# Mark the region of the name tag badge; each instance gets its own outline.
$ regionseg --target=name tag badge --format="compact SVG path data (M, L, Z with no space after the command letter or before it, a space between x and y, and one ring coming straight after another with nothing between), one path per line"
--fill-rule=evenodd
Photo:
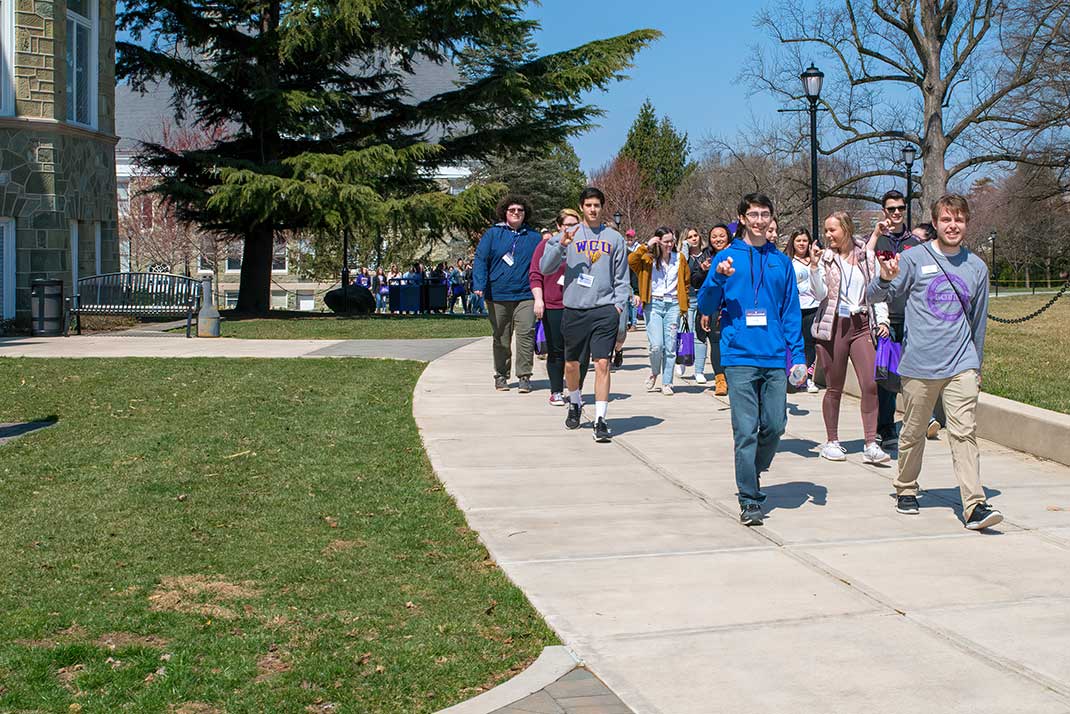
M594 283L593 275L584 273L577 276L577 282L581 287L588 288L592 287Z
M514 266L514 258L511 252L503 255L502 260L509 266Z
M925 265L921 267L921 271L922 275L931 275L936 274L939 270L939 266L935 265Z
M750 327L761 326L767 326L767 315L765 309L753 309L751 310L747 310L745 316L746 326Z
M851 312L849 306L846 304L841 302L838 306L837 313L839 317L847 318L851 316Z
M557 279L557 284L561 286L564 286L565 282L564 275L562 275Z

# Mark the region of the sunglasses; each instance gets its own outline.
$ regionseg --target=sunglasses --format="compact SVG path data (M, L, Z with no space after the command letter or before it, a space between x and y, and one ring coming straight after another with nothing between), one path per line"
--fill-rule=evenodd
M523 213L526 211L522 208L508 208L506 213Z
M889 206L884 209L889 213L898 212L904 212L906 207L903 204L898 206Z

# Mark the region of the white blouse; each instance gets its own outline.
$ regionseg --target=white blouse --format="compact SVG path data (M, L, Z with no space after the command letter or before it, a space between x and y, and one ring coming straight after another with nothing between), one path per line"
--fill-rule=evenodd
M652 298L677 298L677 286L681 256L678 251L673 251L668 262L662 265L659 261L655 261L652 272L651 293Z
M806 310L818 307L819 302L815 296L810 277L810 270L809 265L797 259L793 259L792 264L795 274L801 309Z

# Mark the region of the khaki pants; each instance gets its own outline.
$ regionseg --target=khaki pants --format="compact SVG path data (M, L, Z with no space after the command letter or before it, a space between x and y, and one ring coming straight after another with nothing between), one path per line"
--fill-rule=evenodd
M898 495L917 495L919 490L917 480L921 470L926 440L926 430L935 405L942 391L954 473L959 485L965 519L969 519L976 505L986 500L979 473L979 454L976 442L976 410L979 392L976 370L969 370L949 378L932 380L902 377L902 392L905 402L905 410L899 440L898 474L894 486Z
M515 334L516 343L515 362L516 377L530 377L533 371L535 323L534 308L534 300L514 301L497 301L487 300L486 305L489 319L493 328L493 352L495 367L495 375L508 379L510 375L510 362L513 355L512 343Z

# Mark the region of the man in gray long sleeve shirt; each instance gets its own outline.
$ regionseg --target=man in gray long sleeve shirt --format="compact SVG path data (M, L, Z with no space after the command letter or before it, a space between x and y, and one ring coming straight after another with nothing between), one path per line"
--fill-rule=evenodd
M984 262L961 245L966 235L970 214L967 199L954 193L941 197L932 207L932 217L938 233L938 240L891 257L880 254L881 273L868 287L867 294L872 301L905 301L905 329L902 358L899 365L905 408L899 446L898 474L894 484L897 494L897 511L911 515L919 513L917 480L921 470L927 427L935 401L943 394L954 472L959 484L966 528L977 531L1000 523L1004 516L987 505L979 473L979 459L975 431L988 302L988 271Z
M561 326L565 344L565 376L570 402L565 424L568 429L579 428L582 402L580 392L580 358L588 349L596 364L594 440L598 442L610 442L611 434L605 421L610 390L610 364L621 322L630 294L626 244L621 234L601 222L600 216L605 200L601 191L589 186L580 195L580 209L585 221L571 231L556 235L547 242L539 268L544 275L553 274L565 263L563 298L564 309Z

